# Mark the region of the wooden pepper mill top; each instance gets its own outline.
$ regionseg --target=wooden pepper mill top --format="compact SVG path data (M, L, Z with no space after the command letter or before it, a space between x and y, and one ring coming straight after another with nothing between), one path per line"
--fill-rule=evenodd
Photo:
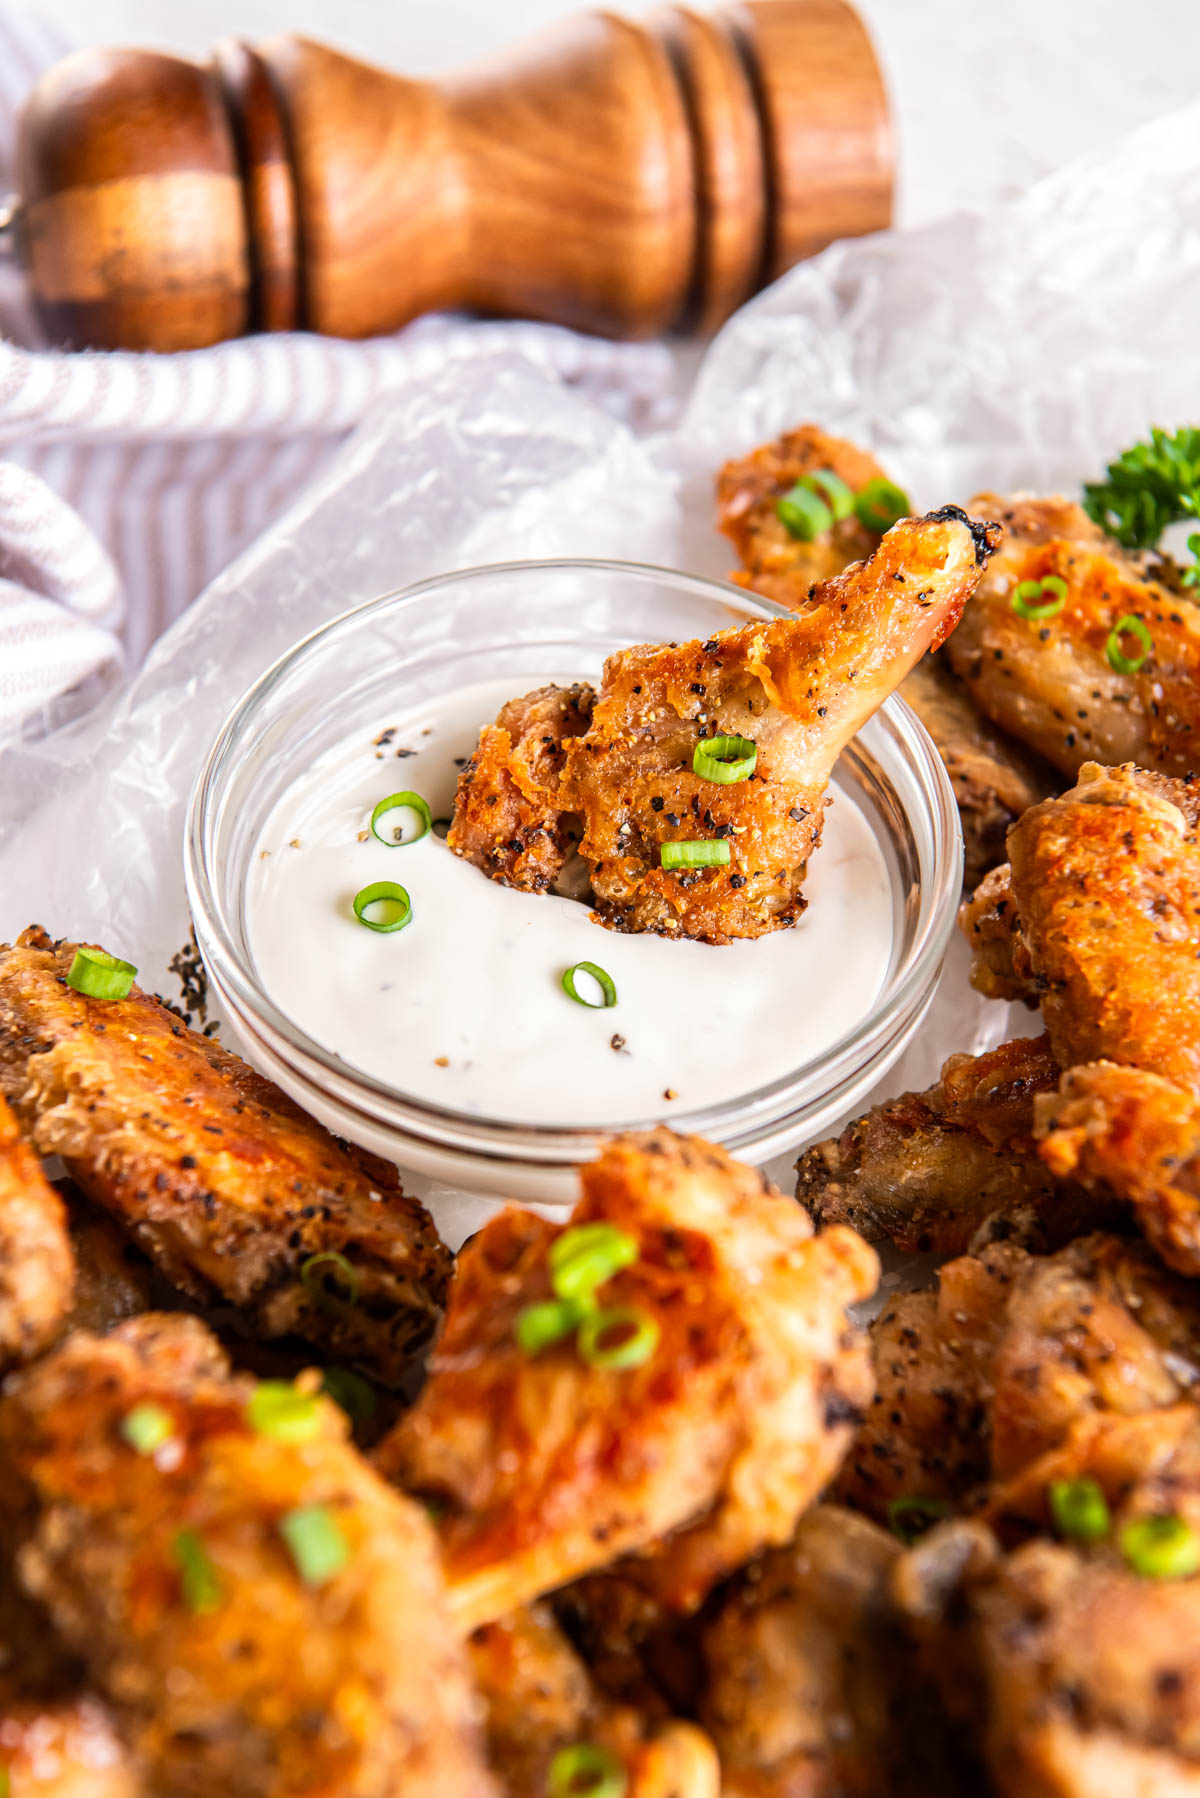
M300 37L220 45L207 65L143 51L86 51L68 59L41 79L24 110L18 152L18 237L40 313L52 338L76 345L164 350L199 347L255 329L307 328L352 338L393 329L434 307L547 319L611 336L649 336L674 327L713 328L763 283L835 238L884 226L891 210L891 156L886 99L868 38L846 0L745 0L712 17L669 5L643 27L608 13L587 14L484 69L434 84L398 78Z

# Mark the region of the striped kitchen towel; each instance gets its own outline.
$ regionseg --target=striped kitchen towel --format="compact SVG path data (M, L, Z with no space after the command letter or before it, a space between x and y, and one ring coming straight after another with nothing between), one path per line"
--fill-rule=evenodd
M665 346L611 344L550 326L430 317L391 337L351 343L299 333L263 336L176 355L55 351L40 338L20 269L0 262L0 733L38 732L82 708L122 664L137 665L154 639L226 562L264 527L388 388L426 376L452 360L512 348L641 429L664 423L674 403L675 364ZM22 0L0 0L0 199L13 186L15 127L20 104L36 76L71 48L44 17Z

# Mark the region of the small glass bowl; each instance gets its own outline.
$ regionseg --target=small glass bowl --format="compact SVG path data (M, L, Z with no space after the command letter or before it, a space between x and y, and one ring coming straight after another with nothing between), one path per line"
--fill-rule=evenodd
M185 874L197 939L212 984L249 1059L336 1133L459 1192L509 1196L551 1205L575 1202L577 1166L594 1155L600 1135L595 1126L543 1127L469 1115L420 1100L350 1067L280 1012L260 984L247 938L245 896L250 862L265 820L296 774L363 720L456 691L469 683L511 676L513 693L549 667L594 679L608 653L634 643L696 639L757 619L786 616L782 608L735 587L665 569L613 561L558 560L489 566L432 579L351 610L295 646L238 701L210 751L192 791L186 827ZM709 1137L756 1164L816 1139L855 1106L905 1048L930 1005L962 886L962 842L954 796L941 759L913 711L894 696L866 725L839 760L835 781L854 796L877 833L891 874L894 943L887 975L874 1008L848 1034L804 1065L784 1069L769 1085L707 1109L670 1113L672 1127ZM630 1118L626 1128L644 1128L660 1119Z

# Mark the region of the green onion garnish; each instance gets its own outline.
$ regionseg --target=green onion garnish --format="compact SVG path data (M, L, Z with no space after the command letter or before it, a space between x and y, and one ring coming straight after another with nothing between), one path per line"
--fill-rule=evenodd
M120 1422L119 1431L123 1439L140 1455L151 1456L174 1435L174 1421L170 1413L158 1403L147 1401L133 1407Z
M582 1313L580 1305L563 1300L551 1300L526 1306L517 1315L514 1328L517 1342L523 1353L531 1357L571 1333L579 1323Z
M566 969L562 974L561 983L563 989L571 999L588 1008L601 1009L614 1007L617 1003L617 990L611 977L603 968L591 961L582 961ZM581 972L596 981L601 991L601 996L599 1000L586 997L577 990L575 978Z
M1024 580L1017 585L1012 602L1012 609L1020 616L1029 620L1040 621L1056 616L1063 610L1068 592L1067 583L1060 577L1051 575L1039 580ZM1043 602L1042 597L1045 593L1052 596Z
M1184 1519L1176 1515L1142 1517L1127 1524L1120 1531L1118 1540L1122 1555L1133 1571L1146 1578L1175 1579L1191 1577L1200 1569L1200 1539Z
M548 1257L553 1289L558 1299L579 1304L591 1304L597 1288L623 1268L638 1261L640 1250L636 1238L610 1224L600 1223L569 1228L553 1243Z
M578 1743L558 1751L551 1760L547 1775L546 1788L547 1798L622 1798L628 1787L628 1775L622 1764L609 1751L589 1743Z
M188 1609L197 1614L209 1613L219 1607L223 1595L220 1579L199 1535L193 1529L183 1529L175 1536L172 1549L174 1561L180 1572L182 1596Z
M831 470L822 468L803 476L799 485L818 490L828 503L835 522L839 522L853 515L855 499L854 492L844 480Z
M1048 1506L1057 1532L1065 1539L1080 1542L1091 1542L1103 1539L1108 1535L1111 1525L1109 1510L1103 1491L1094 1479L1088 1478L1052 1481L1048 1489Z
M107 1001L123 999L131 990L138 970L134 965L98 949L81 947L77 949L66 978L69 987L91 998Z
M391 881L379 881L366 886L357 893L352 902L355 917L368 928L381 933L390 933L405 927L411 920L412 912L411 903L407 889ZM381 906L383 911L375 917L366 916L367 912Z
M926 1533L940 1519L948 1513L948 1504L936 1498L913 1495L900 1497L891 1501L887 1508L888 1525L893 1534L907 1547Z
M855 496L854 507L856 515L865 529L875 534L883 534L902 518L910 514L911 508L909 499L902 489L884 479L877 478L868 482Z
M247 1421L257 1434L288 1444L297 1444L310 1441L321 1431L320 1408L316 1395L302 1391L288 1381L261 1381L247 1404Z
M730 863L730 851L728 842L724 839L703 839L665 842L660 845L660 865L665 870L690 869L711 866L724 866Z
M732 784L746 780L754 773L757 759L757 747L753 741L739 736L718 736L697 741L693 756L693 771L697 776L718 784Z
M588 1313L579 1325L577 1347L581 1358L591 1366L607 1370L621 1370L640 1366L653 1354L660 1335L659 1325L653 1317L636 1307L609 1307Z
M1153 641L1150 631L1138 615L1128 614L1119 619L1106 640L1105 651L1109 664L1115 672L1124 675L1132 675L1141 669L1153 649ZM1125 657L1121 649L1121 637L1127 634L1135 637L1143 646L1143 654L1134 658Z
M791 536L802 541L810 541L832 528L834 521L833 509L812 488L801 480L776 502L776 514Z
M298 1572L305 1583L311 1586L322 1586L345 1566L349 1555L349 1546L336 1520L326 1507L318 1504L297 1508L281 1518L278 1526Z
M377 1406L376 1392L370 1381L353 1370L337 1366L332 1366L324 1370L322 1384L325 1391L355 1423L367 1422L373 1415Z
M336 1251L324 1251L308 1257L301 1265L300 1276L308 1297L320 1308L333 1312L345 1312L352 1308L357 1300L360 1282L358 1273L344 1255ZM343 1276L347 1289L344 1293L339 1291L326 1270L335 1270Z
M373 809L370 822L370 830L377 839L388 846L407 846L420 840L430 831L433 822L430 807L422 796L412 791L402 791L388 796L380 801ZM392 811L405 811L416 815L419 825L414 835L403 834L401 825L397 824L386 834L379 828L381 820Z

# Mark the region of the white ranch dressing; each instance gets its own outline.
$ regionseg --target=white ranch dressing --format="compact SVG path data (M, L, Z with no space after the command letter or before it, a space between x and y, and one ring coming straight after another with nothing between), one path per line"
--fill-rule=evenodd
M505 889L453 854L436 834L396 848L367 835L372 807L390 793L411 789L426 798L435 819L451 815L459 764L518 684L510 678L478 685L355 731L296 777L265 823L248 876L245 924L262 987L284 1013L326 1049L406 1095L476 1116L539 1125L609 1126L691 1110L751 1092L821 1054L868 1014L885 981L892 948L892 899L884 855L867 819L848 793L837 787L805 887L809 905L796 926L756 940L718 946L605 931L576 900ZM352 900L360 889L381 879L400 883L411 895L412 922L393 934L371 931L353 917ZM561 986L562 971L583 960L600 964L617 985L617 1006L592 1010L568 998ZM524 691L546 683L532 676L518 683ZM398 811L380 827L413 821Z

